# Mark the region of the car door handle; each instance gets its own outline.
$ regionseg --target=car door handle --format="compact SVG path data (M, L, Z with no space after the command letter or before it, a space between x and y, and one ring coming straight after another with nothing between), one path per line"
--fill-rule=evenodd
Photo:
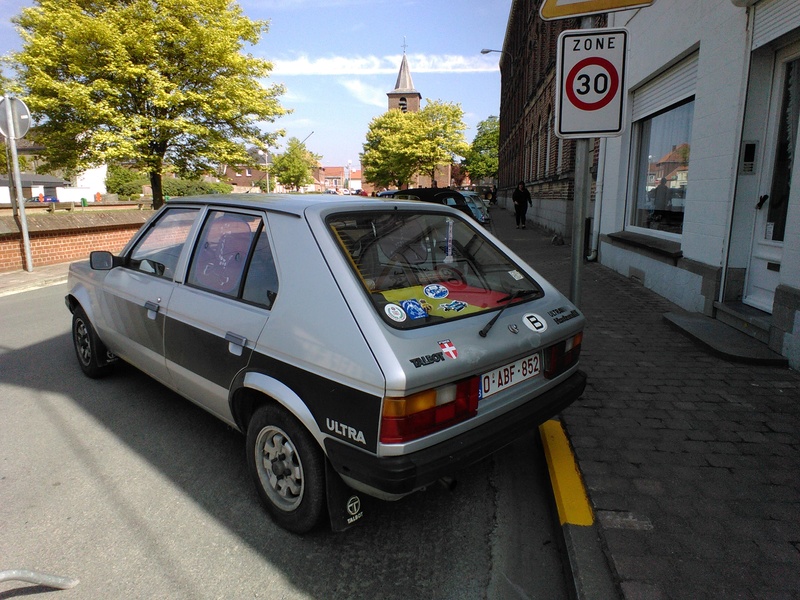
M229 342L229 352L237 356L241 356L244 348L246 347L247 342L247 338L239 335L232 332L227 332L225 336L225 340Z
M158 313L160 309L160 305L158 303L151 301L146 301L144 305L147 311L147 315L149 319L155 320Z

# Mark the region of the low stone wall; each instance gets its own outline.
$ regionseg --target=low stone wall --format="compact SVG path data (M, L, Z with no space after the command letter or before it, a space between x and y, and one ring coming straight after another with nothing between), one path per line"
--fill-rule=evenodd
M116 253L120 251L133 235L152 214L153 210L123 210L82 212L77 209L69 213L40 213L26 214L33 267L42 266L87 258L91 250L108 250ZM0 273L24 269L25 263L24 245L18 217L0 214Z

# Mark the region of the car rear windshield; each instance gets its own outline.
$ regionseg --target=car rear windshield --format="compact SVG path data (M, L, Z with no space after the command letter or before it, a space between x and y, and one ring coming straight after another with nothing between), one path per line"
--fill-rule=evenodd
M461 218L439 212L413 212L392 210L331 215L326 221L382 318L393 327L408 329L495 310L510 302L520 302L542 297L542 288L476 228Z

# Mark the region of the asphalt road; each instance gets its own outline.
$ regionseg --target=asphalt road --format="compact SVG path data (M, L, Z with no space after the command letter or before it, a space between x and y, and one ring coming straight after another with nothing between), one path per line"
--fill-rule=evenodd
M261 508L245 471L243 436L128 365L121 365L110 377L96 382L81 375L69 337L70 316L63 303L65 284L0 298L0 570L27 569L80 579L78 586L47 596L68 599L136 598L405 599L558 599L567 597L546 472L536 432L461 474L453 491L439 485L394 503L372 501L363 523L339 535L323 529L300 538L275 526ZM0 599L20 597L49 589L16 581L0 582Z

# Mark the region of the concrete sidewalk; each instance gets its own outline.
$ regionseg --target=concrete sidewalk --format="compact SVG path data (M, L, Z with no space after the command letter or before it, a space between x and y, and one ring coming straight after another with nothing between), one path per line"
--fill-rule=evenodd
M800 374L790 369L729 361L676 331L663 315L684 314L682 310L637 283L593 262L584 266L581 308L588 319L580 362L590 378L584 397L562 413L561 418L594 514L594 525L565 529L565 541L578 597L608 600L591 583L608 578L616 594L627 599L800 598ZM551 244L551 236L536 229L516 230L512 213L500 207L492 207L493 231L509 246L563 292L569 293L571 248ZM0 275L0 296L65 281L68 263Z
M0 273L0 297L39 288L66 282L70 262L39 267L36 267L30 272L22 270L3 273Z

